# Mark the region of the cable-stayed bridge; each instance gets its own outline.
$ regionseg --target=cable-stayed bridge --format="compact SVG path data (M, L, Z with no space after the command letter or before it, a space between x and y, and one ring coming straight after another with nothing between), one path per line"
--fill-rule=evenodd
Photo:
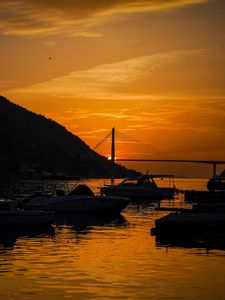
M169 154L160 150L156 149L153 145L141 142L136 139L132 138L125 134L118 131L115 132L115 128L111 128L113 129L92 149L114 162L124 161L131 162L171 162L178 163L176 162L185 163L196 163L207 164L212 166L213 176L216 176L216 169L217 165L225 164L225 160L215 160L181 159L176 157L172 154Z

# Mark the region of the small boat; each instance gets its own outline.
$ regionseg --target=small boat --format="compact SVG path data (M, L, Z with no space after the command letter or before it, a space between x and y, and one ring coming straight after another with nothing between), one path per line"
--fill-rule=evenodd
M142 199L155 200L159 200L167 198L172 198L175 194L176 190L174 185L166 187L159 187L154 179L159 178L163 179L166 178L172 179L175 177L172 175L144 175L139 177L131 178L127 178L123 180L119 184L115 185L106 185L100 188L102 195L118 196L127 197L131 199Z
M177 230L183 230L184 228L188 230L189 232L192 228L195 231L198 227L202 226L211 226L217 224L217 223L225 225L225 213L216 213L204 212L200 211L202 212L175 213L171 213L155 221L156 227L158 227L162 229L164 225L167 231L169 227L174 233Z
M221 176L214 176L210 178L207 184L207 188L210 192L219 191L225 191L225 177Z
M26 226L37 225L41 226L48 225L52 224L54 220L54 213L52 212L40 211L31 211L20 209L17 208L16 201L11 200L7 199L9 200L0 200L0 225L9 226Z
M40 209L48 210L56 212L84 213L93 214L115 214L119 213L126 208L130 201L128 198L123 197L107 196L95 195L91 189L87 185L79 184L72 192L67 195L66 196L62 190L58 191L56 195L48 197L44 196L32 197L24 202L24 208L33 210Z
M168 252L168 248L174 247L191 248L205 249L207 254L208 254L210 250L225 250L225 245L224 226L218 225L220 226L204 228L203 230L190 230L187 228L184 230L180 230L180 232L177 232L177 228L173 233L172 229L159 232L156 231L155 238L155 243L157 247L166 247Z
M155 228L152 228L153 235L157 234L167 236L175 235L185 233L183 234L198 233L196 232L211 233L217 230L225 230L225 203L217 202L206 202L202 203L193 204L192 209L182 210L178 210L160 218L155 220Z
M185 200L193 201L192 208L167 208L171 211L177 211L155 220L155 227L151 229L151 234L156 236L156 244L172 245L194 247L198 247L202 245L208 251L211 249L224 249L225 245L225 205L224 198L225 194L223 190L216 191L192 191L184 193L186 197ZM196 242L200 240L200 244Z
M207 190L188 190L184 191L184 197L185 201L193 202L198 203L224 203L225 201L225 177L219 176L213 176L208 180L207 185Z
M188 190L184 191L184 200L188 202L199 203L224 203L225 201L225 191L222 190L210 192L211 191L193 190Z

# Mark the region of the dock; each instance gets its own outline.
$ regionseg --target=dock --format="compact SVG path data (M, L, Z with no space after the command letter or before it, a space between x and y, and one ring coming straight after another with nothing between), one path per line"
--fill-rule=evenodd
M155 221L155 227L152 231L153 235L159 234L163 235L167 235L174 234L172 235L181 234L195 232L200 232L204 231L204 232L208 233L221 228L225 229L225 213L221 213L199 212L179 212L175 213L171 213Z
M204 202L225 202L225 191L219 190L221 191L212 191L214 192L207 191L203 191L187 190L185 191L184 192L184 200L190 202L197 202L195 203Z

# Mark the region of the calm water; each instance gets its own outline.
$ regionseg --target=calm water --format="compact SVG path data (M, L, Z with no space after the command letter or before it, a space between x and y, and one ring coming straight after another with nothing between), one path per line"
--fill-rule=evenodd
M150 230L154 225L154 220L168 213L165 212L156 212L151 204L142 204L132 203L121 215L113 218L85 217L73 215L63 215L58 217L54 226L46 229L24 230L0 230L0 299L30 300L93 299L158 299L162 300L177 299L196 299L200 300L225 299L225 251L218 249L211 250L208 254L200 242L198 247L178 247L174 245L167 247L163 246L150 234ZM19 195L22 191L25 194L38 189L43 189L48 192L58 187L59 183L22 182L18 185L11 186L11 193ZM192 180L176 179L176 187L183 189L205 189L206 180ZM107 181L99 180L89 180L88 183L96 192L98 187ZM76 183L69 183L59 182L64 188L69 189ZM3 188L9 191L9 186ZM177 203L181 199L175 199Z

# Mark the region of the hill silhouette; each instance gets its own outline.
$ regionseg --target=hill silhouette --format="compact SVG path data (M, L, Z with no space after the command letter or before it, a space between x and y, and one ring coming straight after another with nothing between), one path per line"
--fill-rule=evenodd
M49 176L53 175L58 176L99 178L102 177L123 177L136 173L132 170L129 170L108 160L104 157L91 150L89 146L78 137L66 130L66 128L55 122L11 102L3 96L0 96L0 138L1 142L0 153L0 175L21 178L38 178L44 176Z

